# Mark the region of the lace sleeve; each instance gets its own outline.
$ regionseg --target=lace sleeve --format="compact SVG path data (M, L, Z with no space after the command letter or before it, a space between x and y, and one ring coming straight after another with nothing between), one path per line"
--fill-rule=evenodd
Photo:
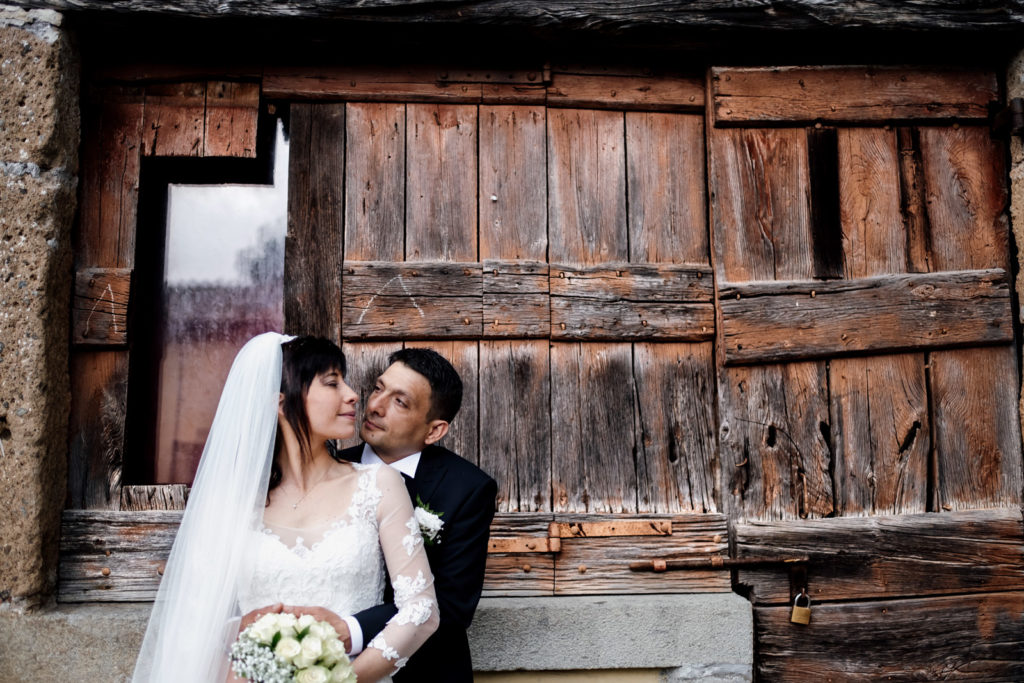
M439 623L439 613L434 588L434 583L424 546L423 538L401 475L390 467L382 466L378 473L377 482L382 494L377 513L380 541L394 593L394 597L398 612L389 620L384 628L366 647L375 649L398 670L436 629Z

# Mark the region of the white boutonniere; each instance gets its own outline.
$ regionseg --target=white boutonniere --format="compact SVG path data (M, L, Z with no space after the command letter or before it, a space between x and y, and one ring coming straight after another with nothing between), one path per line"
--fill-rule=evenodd
M419 526L424 542L428 545L440 544L440 534L443 528L444 523L441 519L444 513L434 511L417 495L415 503L414 516Z

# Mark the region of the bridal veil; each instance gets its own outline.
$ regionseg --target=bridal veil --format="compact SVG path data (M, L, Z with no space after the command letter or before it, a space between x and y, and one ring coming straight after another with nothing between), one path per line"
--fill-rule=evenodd
M135 683L206 682L223 681L227 673L226 649L235 633L238 585L244 585L253 568L251 532L261 521L266 498L277 425L282 365L282 344L292 338L274 333L264 333L246 343L235 358L224 387L175 541L168 559L133 676Z

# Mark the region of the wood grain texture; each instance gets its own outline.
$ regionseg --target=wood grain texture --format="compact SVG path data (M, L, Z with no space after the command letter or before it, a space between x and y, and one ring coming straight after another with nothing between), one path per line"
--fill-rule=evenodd
M550 107L557 107L657 111L703 111L705 90L703 79L699 77L646 75L642 76L628 76L564 73L554 72L547 88L546 104Z
M727 362L771 362L785 359L823 357L855 352L976 345L1006 342L1013 338L1009 283L1002 269L883 276L826 282L788 282L721 285L719 289L722 320L722 337Z
M967 349L930 354L931 388L938 476L937 505L943 509L964 509L995 506L1016 506L1020 504L1024 479L1022 468L1020 423L1018 413L1018 370L1016 349L1011 345L989 348Z
M125 485L121 487L120 510L125 511L160 510L184 510L187 500L189 488L186 484L173 484L169 485Z
M284 308L286 332L318 335L340 342L342 326L342 291L341 268L343 256L343 229L345 105L329 104L296 104L291 109L288 197L288 227L285 242L285 281Z
M846 680L922 681L927 680L984 681L1017 681L1024 677L1024 665L1019 654L1024 643L1024 591L975 595L867 602L812 606L811 624L805 628L789 622L791 607L756 607L754 611L755 637L758 644L757 673L760 679L775 681Z
M548 192L549 260L576 265L591 265L603 262L628 260L625 172L624 126L622 113L574 109L548 111Z
M448 434L438 443L475 464L480 465L480 407L479 392L480 360L479 343L475 341L444 341L435 340L423 342L408 342L407 347L424 347L433 349L446 358L453 366L461 378L463 385L463 395L461 408L451 425Z
M547 256L547 221L546 150L545 142L546 114L543 107L527 106L481 106L480 110L479 171L480 259L525 260L544 261Z
M627 180L629 215L629 260L635 262L664 263L709 263L709 254L705 200L705 158L703 118L699 116L649 113L626 113Z
M342 311L344 335L348 339L393 339L438 337L445 338L480 338L482 330L482 270L478 263L408 262L345 262L343 269L345 292Z
M930 427L924 362L922 354L902 354L891 356L838 359L831 361L829 372L831 423L836 465L834 474L836 513L840 515L893 514L923 512L928 509L928 479L931 448Z
M736 557L803 555L808 557L808 591L814 603L1012 590L1024 588L1024 550L1020 509L990 509L937 514L933 513L810 520L803 522L757 522L735 526ZM743 568L737 573L737 583L750 588L754 604L788 605L791 599L787 572L779 568Z
M488 338L513 337L523 338L538 337L548 337L550 333L549 268L547 262L527 261L484 260L483 265L483 337Z
M998 98L998 84L994 72L978 70L945 70L901 67L825 66L797 67L756 67L752 68L712 67L710 81L711 101L715 125L759 125L818 121L837 122L885 122L895 119L988 119L987 104Z
M352 260L402 261L404 257L405 215L405 104L350 103L346 107L345 230L345 259Z
M732 589L728 572L709 570L676 571L660 573L630 571L630 562L659 559L669 560L726 556L728 547L727 521L724 515L705 514L693 515L665 516L672 521L672 534L667 536L623 536L600 538L563 538L555 564L555 595L606 593L631 593L727 592ZM599 515L580 517L569 515L555 515L558 522L571 522L584 519L591 521L612 521L623 518Z
M387 369L390 354L401 349L403 345L399 342L353 342L347 339L342 347L346 358L347 369L345 381L359 396L357 407L358 415L362 416L367 404L367 400L373 389L377 378ZM346 448L363 442L358 433L349 439L340 442L340 448Z
M636 343L633 350L633 368L637 391L636 448L639 511L664 513L685 512L714 512L718 510L716 490L718 460L714 408L715 394L712 344L658 344Z
M637 511L634 419L635 403L631 346L626 344L584 343L552 343L551 348L552 479L554 511L561 512L625 513Z
M74 232L75 263L78 268L96 266L130 268L134 266L140 166L141 160L144 102L143 90L139 88L107 88L91 90L87 95L89 106L83 106L82 159L77 228Z
M132 269L102 268L79 269L75 275L75 290L72 305L72 343L79 346L102 347L127 346L127 314L130 298Z
M711 215L717 274L720 280L732 282L762 280L808 279L814 276L813 244L810 228L810 206L806 132L800 129L756 130L733 130L709 129Z
M531 596L554 595L554 583L555 553L500 553L488 552L484 580L483 595L487 597L512 596ZM491 541L504 541L514 539L534 539L540 543L548 539L548 527L554 517L550 514L540 514L524 512L505 513L499 509L491 525L490 536ZM499 479L499 497L501 494L501 484Z
M830 472L832 456L826 369L822 361L759 366L719 368L719 446L721 454L721 493L727 514L734 519L784 520L826 516L834 513L833 488Z
M406 157L406 259L413 260L476 261L478 257L477 228L477 108L472 106L411 104L407 106Z
M497 508L498 512L526 512L551 511L551 458L550 367L547 341L485 341L480 343L480 467L498 481Z
M181 82L147 85L145 92L145 117L143 131L143 155L171 157L177 156L194 157L202 156L204 151L206 108L206 82Z
M899 127L897 131L899 150L900 184L900 209L905 229L907 245L906 249L909 272L927 272L931 270L930 261L930 229L927 211L926 190L918 129L910 127Z
M207 85L204 131L203 157L226 157L255 158L260 89L259 82L209 81Z

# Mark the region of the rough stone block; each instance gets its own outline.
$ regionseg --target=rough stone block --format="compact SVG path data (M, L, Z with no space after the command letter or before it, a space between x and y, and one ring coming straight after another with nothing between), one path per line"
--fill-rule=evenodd
M0 161L34 164L44 169L63 168L72 173L77 172L77 148L79 133L79 115L78 100L79 78L77 61L65 35L60 29L61 15L53 11L28 10L0 5Z

